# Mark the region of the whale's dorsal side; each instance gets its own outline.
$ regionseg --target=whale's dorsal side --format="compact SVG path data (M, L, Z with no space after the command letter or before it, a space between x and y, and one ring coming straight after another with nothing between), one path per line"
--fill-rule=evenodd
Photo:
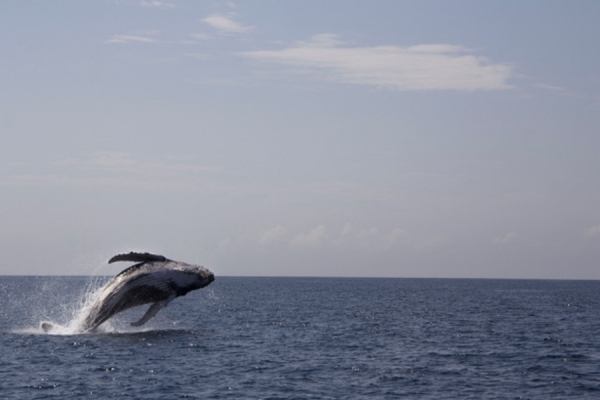
M115 279L131 273L144 265L144 264L154 262L165 262L172 261L161 255L158 255L145 252L145 253L130 252L126 254L119 254L112 257L108 262L109 264L114 262L123 261L136 262L138 263L120 272L115 278Z
M115 262L122 261L139 262L143 263L147 262L162 261L169 261L167 258L161 255L157 255L145 252L145 253L130 252L126 254L119 254L112 257L108 262L109 264Z

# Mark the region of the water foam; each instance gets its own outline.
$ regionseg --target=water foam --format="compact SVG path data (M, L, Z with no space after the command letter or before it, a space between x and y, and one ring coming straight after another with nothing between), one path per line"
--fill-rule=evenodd
M104 285L99 285L98 279L94 279L88 283L83 291L75 302L63 304L60 311L60 315L54 318L42 320L36 329L38 333L45 333L53 335L71 335L84 333L83 328L83 323L91 308L95 301L98 297Z
M60 335L102 334L111 333L135 333L139 332L152 331L156 329L151 323L143 327L131 327L129 323L122 320L136 320L140 318L130 316L137 311L129 310L122 313L119 318L111 318L92 331L87 331L83 329L85 319L104 288L106 283L103 279L93 278L72 302L61 303L51 314L58 314L53 318L43 317L38 319L39 323L36 327L31 327L12 331L16 333ZM53 295L48 297L56 296L56 286L51 291ZM49 288L45 288L44 292L50 292ZM48 311L43 313L48 315ZM152 322L158 322L158 319ZM44 309L48 309L47 305ZM46 324L46 328L42 325Z

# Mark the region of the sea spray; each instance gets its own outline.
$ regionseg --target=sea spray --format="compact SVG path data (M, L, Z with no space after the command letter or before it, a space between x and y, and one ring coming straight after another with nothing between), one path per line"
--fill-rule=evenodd
M44 332L41 328L42 322L50 323L53 329L47 333L58 334L74 334L81 333L81 326L91 307L99 295L101 290L113 275L112 271L107 271L106 257L99 255L89 256L76 261L85 267L89 276L67 277L38 277L44 281L30 306L31 310L30 317L34 319L28 325L28 330L34 330L38 333ZM108 330L112 327L108 323L103 330Z
M52 334L65 335L82 333L82 323L94 302L99 295L109 277L104 277L92 276L94 277L82 278L87 280L79 290L74 290L71 288L73 295L65 290L68 289L55 284L45 285L40 293L44 294L46 299L50 299L53 301L46 301L40 310L44 313L36 313L41 317L38 331Z

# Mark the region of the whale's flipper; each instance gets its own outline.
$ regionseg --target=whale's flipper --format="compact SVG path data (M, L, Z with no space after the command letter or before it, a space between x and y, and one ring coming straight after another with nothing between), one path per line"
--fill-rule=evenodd
M144 315L140 320L131 323L130 325L135 327L144 325L147 322L159 312L163 308L167 306L176 296L172 296L165 300L156 302L152 304Z
M118 254L111 258L108 262L109 264L114 262L121 261L141 262L142 263L158 261L163 262L168 260L167 258L161 255L157 255L148 253L141 253L131 252L127 254Z
M47 333L52 330L54 326L50 323L48 322L42 322L40 325L40 326L45 333Z

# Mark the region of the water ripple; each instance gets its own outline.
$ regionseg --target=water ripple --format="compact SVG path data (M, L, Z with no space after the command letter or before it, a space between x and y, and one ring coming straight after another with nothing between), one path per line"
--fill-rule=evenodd
M600 396L600 342L597 337L600 326L599 282L379 279L219 278L208 291L191 294L174 302L141 330L127 326L145 310L122 314L101 332L81 334L69 331L59 335L43 335L39 328L40 319L48 319L69 325L87 301L86 296L98 286L86 278L1 277L0 285L5 295L1 301L0 342L4 362L0 363L3 397L25 399L49 398L64 399L87 397L151 399L162 398L245 398L268 399L296 398L309 399L376 398L462 399L535 398L543 399L592 398Z

